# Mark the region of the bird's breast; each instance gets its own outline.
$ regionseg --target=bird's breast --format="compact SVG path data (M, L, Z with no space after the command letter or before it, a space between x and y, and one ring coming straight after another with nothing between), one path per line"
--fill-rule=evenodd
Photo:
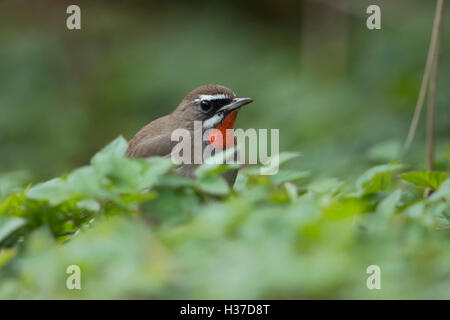
M236 110L229 113L221 123L216 128L211 130L209 136L209 143L216 148L220 149L224 149L232 147L235 145L235 139L233 131L234 125L236 118L237 114L237 110Z

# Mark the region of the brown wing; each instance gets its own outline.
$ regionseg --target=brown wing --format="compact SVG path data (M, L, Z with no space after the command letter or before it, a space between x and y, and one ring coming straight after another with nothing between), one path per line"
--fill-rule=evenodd
M130 141L126 154L127 157L138 157L163 156L169 156L173 147L176 142L170 140L171 134L167 134L165 135L159 135L161 136L143 138L136 142Z
M130 140L126 155L128 157L136 157L165 156L170 155L172 149L176 142L171 141L171 132L169 116L165 116L150 123L144 127Z

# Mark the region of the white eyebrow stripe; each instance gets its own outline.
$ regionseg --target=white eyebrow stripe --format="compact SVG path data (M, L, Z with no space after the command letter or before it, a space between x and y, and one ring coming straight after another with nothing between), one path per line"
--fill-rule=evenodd
M199 100L213 100L226 99L230 99L232 98L225 94L216 94L214 95L201 95L199 96Z

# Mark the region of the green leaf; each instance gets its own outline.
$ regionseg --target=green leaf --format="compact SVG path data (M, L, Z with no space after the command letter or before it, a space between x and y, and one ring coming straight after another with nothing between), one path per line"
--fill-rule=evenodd
M272 175L278 171L281 166L282 166L289 161L295 158L300 156L302 154L295 152L282 152L284 153L277 154L273 156L262 166L259 169L260 174L265 175Z
M218 164L209 162L203 164L196 169L195 174L197 178L195 182L195 186L200 190L207 193L217 195L225 195L230 192L230 188L226 181L221 175L223 173L228 171L237 169L240 166L236 164ZM223 157L224 153L229 152L228 148L227 150L218 155L213 156L216 157Z
M395 213L396 209L396 207L401 198L402 191L399 189L389 195L380 202L377 207L377 212L381 214L382 216L387 217L391 216Z
M134 193L140 191L142 175L143 174L145 165L141 159L130 159L122 157L114 157L105 158L100 162L95 162L94 165L96 171L101 177L101 185L108 186L117 193Z
M151 157L146 159L146 161L153 172L163 173L167 172L170 168L174 167L174 164L171 159L167 158L159 157Z
M202 177L208 175L216 175L232 170L238 169L239 165L235 164L231 165L222 164L203 164L197 168L195 172L196 177Z
M362 213L365 209L365 203L359 199L355 198L348 198L346 199L333 199L329 202L325 204L327 205L323 208L323 213L325 217L333 219L338 219L345 218L356 215Z
M21 218L7 218L3 217L1 218L0 219L0 243L3 241L15 231L20 228L24 226L26 224L26 220Z
M340 190L344 185L345 183L335 178L326 178L328 179L323 179L312 182L308 187L309 190L316 193L329 193L334 194Z
M44 200L48 201L52 205L57 205L76 196L73 190L70 189L66 181L60 178L56 178L51 180L37 185L33 187L26 191L26 197L30 199L39 200Z
M310 176L310 172L308 171L301 171L291 170L281 169L274 175L270 175L269 178L273 183L278 185L283 183L286 182L291 182L300 180Z
M10 194L7 198L0 202L0 216L11 215L16 216L14 215L19 215L23 210L23 204L26 203L26 197L25 192L17 192L19 193L14 193Z
M94 156L91 161L92 164L98 164L103 162L108 159L116 157L123 157L125 154L128 147L128 144L126 140L121 136L117 138L101 150L95 155Z
M159 157L154 157L146 159L132 159L124 157L127 147L126 141L121 136L97 154L92 160L92 164L98 174L103 178L102 183L110 184L112 189L116 192L121 193L137 193L146 188L149 188L159 182L160 177L168 171L174 165L170 159Z
M245 190L247 190L247 184L249 179L247 175L241 171L243 171L244 170L240 170L237 175L236 180L234 184L233 189L237 191L238 192L242 192Z
M417 186L421 187L430 188L434 190L438 189L441 183L447 179L447 175L445 172L431 171L433 172L425 171L418 171L416 172L408 172L401 175L400 174L400 178L407 181L412 183Z
M289 182L285 182L284 185L286 192L291 202L296 202L298 198L298 192L297 187L296 185Z
M192 179L187 178L175 173L171 172L169 172L169 173L161 177L159 184L160 185L174 188L195 186L195 181Z
M156 198L156 193L154 192L144 192L146 193L132 194L128 194L122 195L122 201L126 204L136 203L140 203L148 201L153 199Z
M206 193L217 195L225 195L229 193L230 191L229 185L227 183L220 175L205 175L197 179L195 184L197 188Z
M403 165L397 164L388 164L374 167L368 170L362 175L358 179L356 182L356 186L362 195L374 193L379 191L386 190L390 187L391 183L392 173L401 170L403 167Z
M439 188L430 196L428 200L432 201L436 201L441 199L445 199L450 202L450 179L448 179L446 180L440 184Z
M209 158L201 165L196 169L195 174L198 178L208 175L215 175L223 173L235 169L239 169L240 165L235 163L227 164L225 159L233 159L234 155L236 151L236 147L232 147L234 148L229 148L218 153Z
M16 256L18 251L17 248L10 248L8 249L0 249L0 269L13 258Z
M111 192L105 188L102 188L101 182L102 178L92 166L86 166L75 170L69 175L67 179L67 183L72 189L77 191L78 193L88 197L103 198L107 198L111 196Z
M297 152L283 152L279 154L279 165L282 166L284 165L291 160L301 156L301 153Z
M154 217L170 224L173 223L177 223L185 220L198 213L199 201L197 194L192 188L179 188L175 189L167 187L162 187L158 189L158 198L153 201L143 202L141 213Z
M77 202L76 206L81 209L88 210L88 211L97 212L99 211L101 207L99 202L94 199L85 199Z

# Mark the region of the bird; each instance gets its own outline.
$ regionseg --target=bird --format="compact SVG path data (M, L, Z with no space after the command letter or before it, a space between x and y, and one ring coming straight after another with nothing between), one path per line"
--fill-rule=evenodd
M235 138L232 131L239 109L243 106L253 102L253 98L238 98L234 92L225 86L214 84L208 84L199 87L188 93L174 110L169 114L156 119L152 121L138 131L134 137L129 141L125 156L131 158L145 158L153 156L170 157L173 148L179 142L171 140L172 132L177 129L187 129L193 136L198 129L194 125L195 120L201 122L202 137L207 129L210 133L206 142L202 143L202 148L211 145L214 150L222 150L235 146ZM185 164L180 164L175 168L175 172L187 178L195 178L195 171L199 165L192 162ZM223 177L230 186L234 185L238 170L234 169L223 173Z

